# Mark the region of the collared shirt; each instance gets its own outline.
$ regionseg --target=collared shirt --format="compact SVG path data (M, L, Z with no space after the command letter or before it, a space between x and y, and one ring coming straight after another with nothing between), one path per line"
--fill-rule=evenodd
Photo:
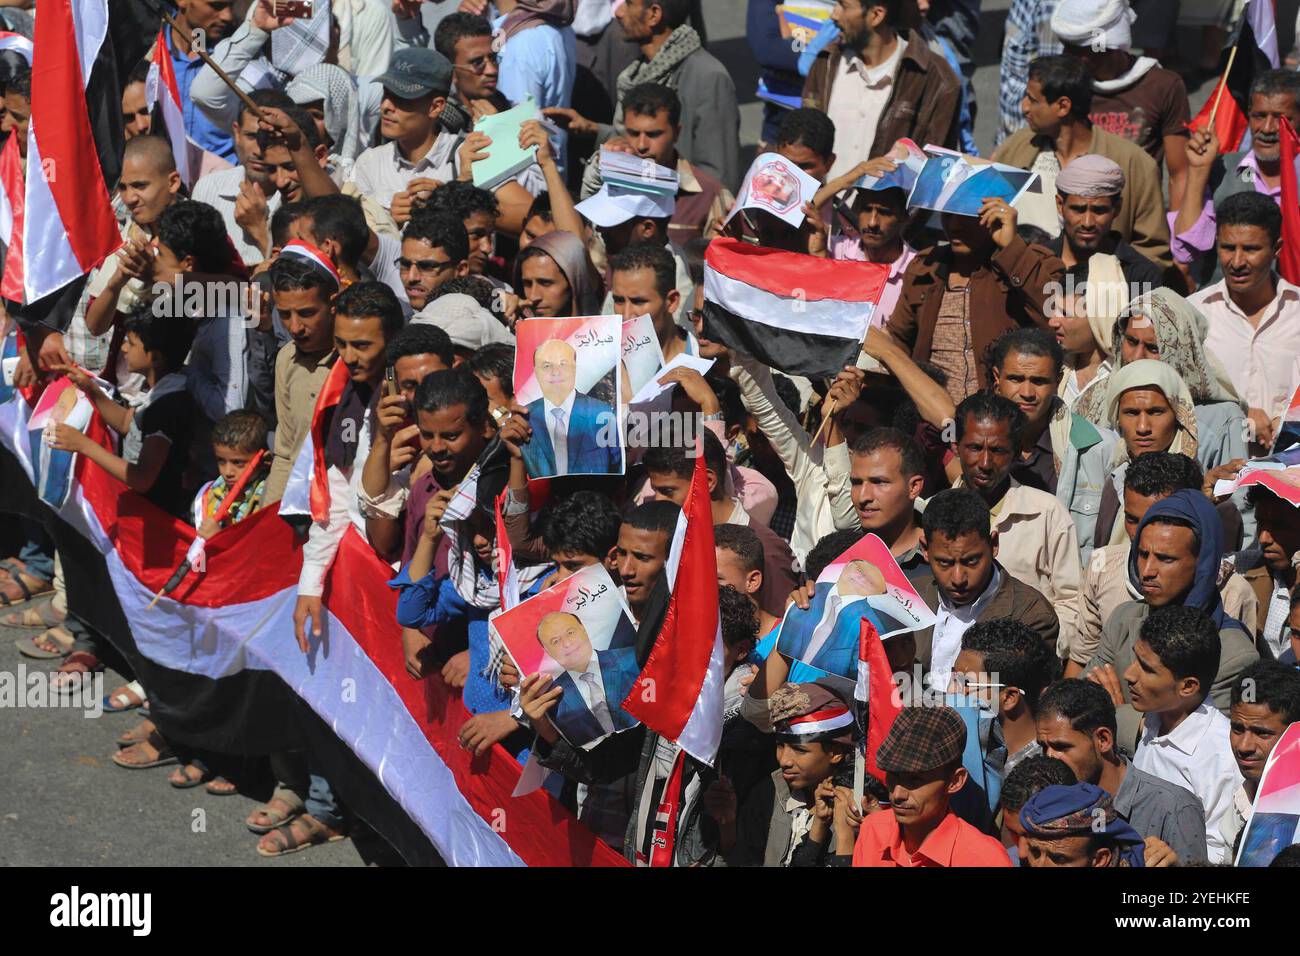
M1231 804L1234 792L1243 782L1229 743L1229 720L1216 709L1203 701L1171 733L1161 736L1158 713L1148 714L1144 720L1142 734L1133 761L1134 766L1164 780L1186 787L1200 799L1204 810L1209 862L1216 865L1228 862L1229 849L1221 833L1221 823Z
M1073 412L1080 399L1100 383L1104 382L1111 371L1110 359L1104 359L1098 367L1094 376L1087 384L1081 387L1078 385L1077 372L1073 369L1067 369L1062 381L1059 396Z
M539 24L516 33L507 40L500 50L498 91L511 102L517 104L531 97L539 108L570 107L576 74L576 40L571 27L558 28L548 24ZM562 175L565 171L567 134L562 131L559 137L551 136L552 148ZM506 17L501 15L493 23L494 30L499 30Z
M938 589L939 599L933 633L930 680L932 686L946 691L953 665L960 652L962 637L1002 586L1004 573L995 563L993 573L984 591L970 604L963 606L951 605L942 589Z
M1070 647L1073 641L1078 619L1078 598L1082 573L1074 523L1066 507L1052 494L1019 484L1014 482L996 508L992 524L998 535L998 562L1008 574L1038 590L1052 605L1058 617L1060 630L1058 647Z
M369 196L385 209L390 209L394 195L405 190L413 178L429 178L445 183L455 179L458 171L456 152L461 140L460 136L441 129L427 154L418 161L413 163L401 155L395 140L370 148L360 154L353 165L349 179L361 193Z
M265 495L267 503L278 501L283 494L289 474L309 431L317 397L337 356L333 348L317 356L303 355L294 342L288 342L277 353L275 365L275 394L277 418L271 470Z
M869 67L855 54L840 57L836 74L833 78L826 112L836 129L835 144L836 161L828 173L828 180L843 175L859 163L869 158L879 121L887 105L906 45L903 38L895 37L895 49L888 59L875 67Z
M577 687L588 709L595 713L597 705L605 702L603 687L603 677L597 655L593 649L586 668L582 672L567 671L569 676ZM587 675L591 675L594 681L586 680Z
M245 265L251 267L263 261L265 254L235 219L235 209L240 193L240 187L246 177L246 168L238 166L207 174L198 180L192 194L194 199L212 206L221 214L229 236ZM270 217L277 211L281 203L281 194L277 191L267 199L268 230Z
M197 107L190 94L190 88L195 78L205 65L203 59L196 54L191 57L177 48L173 41L172 30L167 28L164 33L179 93L185 129L190 139L204 149L233 163L237 161L232 133L217 126Z
M1206 194L1202 211L1194 224L1184 232L1176 234L1174 228L1178 213L1176 209L1167 213L1171 240L1171 248L1175 261L1189 264L1199 256L1214 249L1216 242L1217 216L1212 194ZM1245 182L1250 182L1257 193L1267 196L1280 204L1281 186L1270 186L1260 174L1257 160L1253 149L1248 151L1238 163L1234 172Z
M813 661L832 631L841 608L850 601L850 597L841 592L838 581L827 595L822 615L814 629L804 656L805 660Z
M905 241L899 256L889 264L889 272L878 303L871 316L870 325L882 329L891 315L901 294L904 274L908 266L918 253ZM832 237L830 248L831 259L851 261L868 261L860 240L856 237L843 234L839 234Z
M1229 853L1232 853L1241 834L1245 829L1253 814L1253 800L1244 783L1234 793L1232 803L1222 819L1220 826L1220 833Z
M570 391L564 402L558 406L554 404L548 399L543 398L543 408L547 430L556 459L557 475L564 475L568 473L567 444L572 412L576 399L576 391Z
M792 857L795 850L803 841L810 829L814 818L813 811L808 807L809 800L806 792L802 790L796 791L792 790L784 805L784 809L791 817L791 839L783 857L781 865L786 867L790 866Z
M1205 342L1206 350L1214 355L1225 369L1238 395L1252 408L1260 408L1272 419L1286 412L1292 393L1292 370L1296 354L1300 354L1300 288L1276 275L1276 295L1253 325L1239 306L1231 299L1224 279L1187 297L1205 316L1210 327Z
M1020 458L1012 465L1011 472L1020 483L1052 494L1056 494L1058 477L1054 459L1054 453L1051 442L1050 429L1045 428L1034 446L1027 450L1031 453L1028 458Z
M1011 862L1000 841L983 833L951 812L926 836L914 855L909 854L904 844L901 828L895 818L893 810L882 810L863 819L854 849L852 862L854 867L1011 867Z
M1290 630L1287 624L1290 612L1290 591L1285 580L1270 572L1273 588L1261 636L1277 659L1290 645Z
M1204 813L1198 798L1185 787L1162 779L1135 767L1120 754L1121 763L1127 766L1127 770L1113 797L1115 809L1142 837L1155 836L1167 843L1178 855L1181 864L1205 861L1207 852Z

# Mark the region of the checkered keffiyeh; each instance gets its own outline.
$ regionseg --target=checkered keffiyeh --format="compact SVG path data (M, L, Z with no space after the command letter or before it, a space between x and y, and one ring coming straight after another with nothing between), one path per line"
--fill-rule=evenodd
M1062 53L1063 47L1051 29L1051 20L1057 6L1056 0L1012 0L1006 22L1002 53L998 107L999 111L999 126L995 145L1025 125L1021 104L1027 84L1029 65L1037 57Z
M876 765L886 772L903 773L918 773L945 766L961 759L965 748L967 734L965 723L954 708L914 706L901 709L876 756Z

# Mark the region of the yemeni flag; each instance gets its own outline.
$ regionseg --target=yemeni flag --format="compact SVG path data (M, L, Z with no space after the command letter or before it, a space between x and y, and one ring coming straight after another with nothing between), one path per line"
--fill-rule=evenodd
M24 57L30 66L32 62L34 49L32 41L20 34L9 31L0 31L0 51L7 50L15 51Z
M1237 151L1248 128L1249 90L1257 75L1279 65L1275 19L1272 0L1249 0L1241 18L1228 38L1221 56L1221 78L1214 92L1190 125L1194 128L1208 128L1212 112L1220 155Z
M761 247L730 238L719 238L710 243L705 256L704 336L709 339L754 356L761 362L784 372L814 378L830 378L855 361L888 276L888 266L868 262L833 260Z
M1283 243L1278 262L1278 269L1283 278L1294 284L1300 285L1300 189L1297 182L1300 163L1300 137L1287 119L1282 117L1280 135L1281 180L1280 206L1283 218L1282 235Z
M674 533L665 570L668 596L666 608L653 608L646 613L642 629L663 617L643 667L621 707L657 734L678 744L685 753L710 766L714 763L720 742L723 720L724 650L721 635L713 523L704 456L697 455L691 485Z
M867 708L865 740L865 770L882 783L885 778L884 773L876 764L875 756L902 708L891 675L891 670L882 641L874 625L864 618L861 628L857 679L854 694L855 699Z
M146 102L156 104L160 111L167 137L171 144L178 172L187 189L192 189L199 176L205 153L204 149L189 137L185 125L182 102L167 42L166 31L171 27L164 25L159 30L153 48L153 53L146 82Z
M0 298L16 301L23 301L23 246L25 190L23 161L19 154L19 143L17 135L10 135L0 151L0 241L4 244L6 251L3 274L0 278Z
M349 527L325 583L323 632L305 656L291 637L302 549L273 506L219 532L207 544L206 574L192 575L152 610L145 609L194 539L195 530L165 515L88 461L78 462L73 493L56 514L36 499L25 437L30 409L20 398L0 404L0 486L6 489L4 505L56 525L56 544L63 561L106 568L97 606L77 609L129 659L149 692L153 716L168 740L223 752L259 754L285 747L304 735L346 802L413 863L439 860L453 866L626 866L628 862L544 791L511 798L523 768L502 746L478 758L459 747L458 732L470 716L460 699L436 674L419 682L407 676L395 612L397 596L385 585L393 570Z

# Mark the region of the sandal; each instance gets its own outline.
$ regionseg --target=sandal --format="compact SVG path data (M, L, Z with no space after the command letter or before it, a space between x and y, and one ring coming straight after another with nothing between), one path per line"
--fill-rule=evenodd
M15 641L15 646L21 655L40 660L57 659L67 657L71 652L76 638L61 625L55 625L36 637L23 638Z
M155 725L149 720L142 720L139 724L119 736L116 741L117 745L121 748L128 747L150 740L156 729Z
M52 628L61 624L66 618L66 612L59 612L53 608L53 598L0 617L0 626L22 628Z
M195 764L184 764L179 766L167 776L168 782L173 788L183 790L201 786L208 780L208 772Z
M217 775L208 780L205 787L206 792L210 795L219 796L225 796L234 795L238 792L238 788L234 783L219 775Z
M138 681L132 681L118 688L103 698L103 710L108 713L122 713L141 708L147 705L144 689Z
M347 837L342 831L334 830L317 820L309 814L304 813L298 818L287 824L268 832L257 845L257 852L264 857L278 857L298 852L314 846L343 840Z
M305 812L304 804L300 800L290 801L276 793L265 805L254 810L245 821L249 830L255 833L263 834L273 831L297 818ZM255 820L259 816L263 817L265 822Z
M87 676L104 670L104 664L93 654L83 650L69 653L56 673L51 685L53 690L63 696L78 692L83 688Z
M162 737L155 732L148 739L124 748L112 755L113 762L126 769L148 769L178 763L178 759L167 746ZM129 755L144 755L146 759L142 761L130 760ZM149 750L153 751L153 757L146 756Z
M53 593L53 582L27 573L26 567L14 559L0 562L0 570L7 574L7 578L0 578L0 606L17 606L42 595ZM36 583L33 587L23 580L24 575ZM13 590L16 585L17 591Z

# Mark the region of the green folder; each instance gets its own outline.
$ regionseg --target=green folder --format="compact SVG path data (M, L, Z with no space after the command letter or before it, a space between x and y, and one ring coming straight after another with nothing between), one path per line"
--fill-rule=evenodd
M520 129L524 122L542 119L533 99L530 98L507 111L482 117L475 123L474 132L483 132L493 140L486 159L473 163L472 172L474 185L484 189L491 190L511 179L536 161L536 147L521 149L518 144Z

